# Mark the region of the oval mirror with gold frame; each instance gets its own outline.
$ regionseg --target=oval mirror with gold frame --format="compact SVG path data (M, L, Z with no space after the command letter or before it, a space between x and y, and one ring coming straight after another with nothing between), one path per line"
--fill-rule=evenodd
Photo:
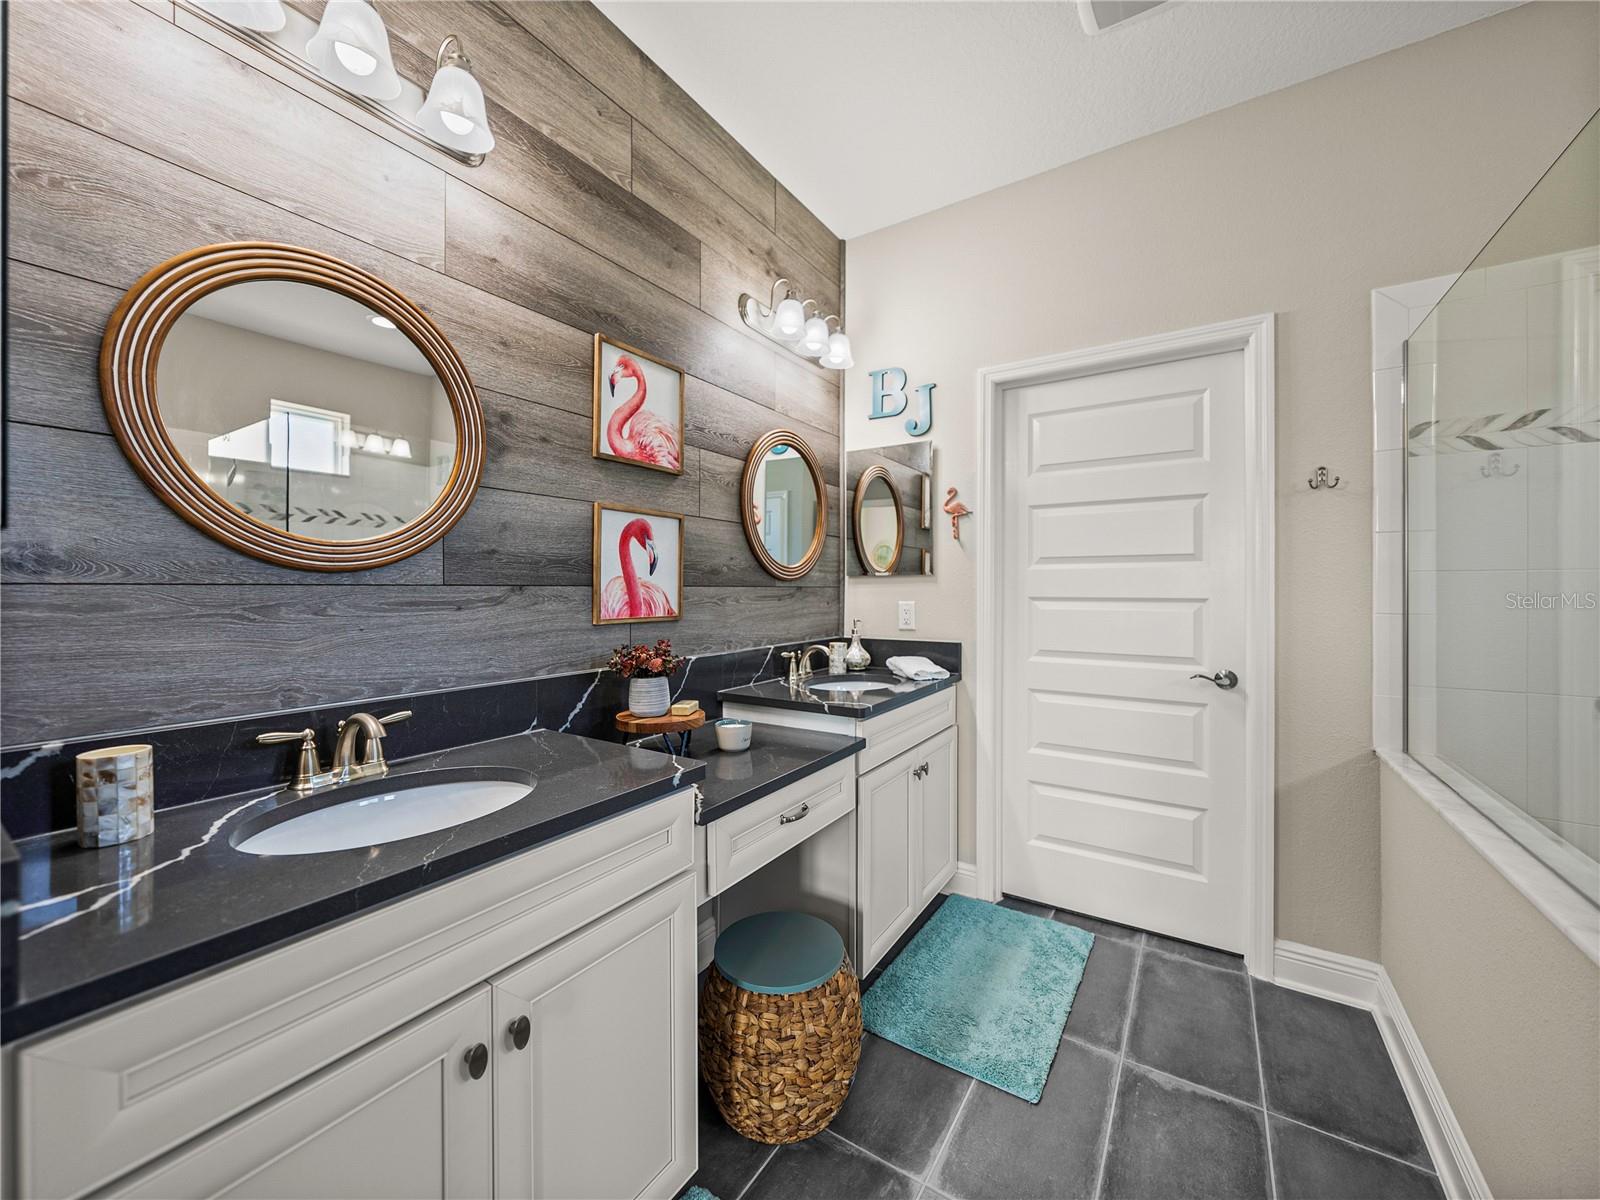
M197 528L238 551L281 566L316 571L351 571L382 566L416 554L443 536L463 516L477 489L485 458L482 408L464 363L428 316L395 288L352 264L305 248L251 242L203 247L175 257L145 274L116 307L103 338L100 363L102 395L111 429L138 473L165 503Z
M901 498L887 469L879 464L863 470L854 490L852 511L856 554L865 574L880 576L894 574L904 545L905 519Z
M812 570L822 555L827 525L827 494L820 465L812 449L798 434L779 428L758 438L747 457L741 480L741 513L745 533L753 554L770 575L785 580L798 579Z

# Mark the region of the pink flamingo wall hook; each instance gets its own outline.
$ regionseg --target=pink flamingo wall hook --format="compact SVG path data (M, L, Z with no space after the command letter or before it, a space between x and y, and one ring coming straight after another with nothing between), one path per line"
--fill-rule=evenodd
M964 517L971 515L972 511L967 505L957 499L957 488L949 486L942 510L951 516L952 535L955 541L960 541L959 520Z

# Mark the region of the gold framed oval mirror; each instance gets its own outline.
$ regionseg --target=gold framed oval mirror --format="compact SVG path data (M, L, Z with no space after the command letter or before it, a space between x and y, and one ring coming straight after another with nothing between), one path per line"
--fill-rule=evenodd
M863 570L868 575L889 575L894 573L904 544L905 520L901 498L887 469L879 464L863 470L855 488L852 510L856 553Z
M819 461L805 440L790 430L779 429L769 432L756 441L746 460L741 479L741 514L745 533L753 554L770 575L785 580L798 579L812 570L822 555L828 514L827 494Z
M111 429L145 483L186 521L238 551L286 567L319 571L361 570L403 560L438 540L461 518L476 492L484 461L483 414L467 369L449 342L422 310L386 282L345 261L295 246L250 242L201 247L158 265L133 286L114 311L103 338L100 363L102 395Z

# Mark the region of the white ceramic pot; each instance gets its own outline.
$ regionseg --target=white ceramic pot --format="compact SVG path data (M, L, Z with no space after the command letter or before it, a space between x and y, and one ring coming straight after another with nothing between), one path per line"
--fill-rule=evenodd
M635 717L658 717L668 713L671 703L670 680L666 677L643 678L636 677L629 680L628 697L629 710Z

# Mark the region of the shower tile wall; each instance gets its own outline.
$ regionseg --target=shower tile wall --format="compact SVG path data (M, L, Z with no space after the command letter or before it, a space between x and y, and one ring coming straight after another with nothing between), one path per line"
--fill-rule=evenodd
M1411 656L1410 749L1421 757L1435 755L1504 797L1591 857L1600 857L1600 740L1595 696L1600 695L1600 532L1596 518L1600 481L1600 418L1592 388L1592 350L1574 344L1592 325L1598 253L1535 259L1466 272L1432 314L1413 311L1408 366Z

